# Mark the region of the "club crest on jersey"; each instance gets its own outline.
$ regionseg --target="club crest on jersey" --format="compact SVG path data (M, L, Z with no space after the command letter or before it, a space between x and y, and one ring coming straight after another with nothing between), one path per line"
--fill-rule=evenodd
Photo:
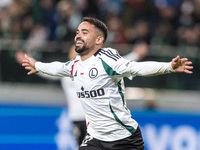
M91 68L89 72L89 77L91 78L95 78L98 74L98 70L95 68Z

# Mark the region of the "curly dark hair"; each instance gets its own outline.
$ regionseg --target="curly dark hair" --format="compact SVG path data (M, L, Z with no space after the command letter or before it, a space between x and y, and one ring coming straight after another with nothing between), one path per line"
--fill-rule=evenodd
M108 29L106 25L106 24L99 20L95 18L89 17L84 17L82 20L83 22L85 22L83 21L88 22L93 25L103 33L104 41L103 40L104 44L106 40L108 35Z

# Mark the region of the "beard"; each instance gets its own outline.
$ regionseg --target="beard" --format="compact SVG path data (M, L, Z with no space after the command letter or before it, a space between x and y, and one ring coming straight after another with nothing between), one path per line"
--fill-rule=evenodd
M80 54L80 53L84 52L87 48L86 49L86 45L81 46L83 47L76 46L75 49L75 51Z
M80 54L87 50L88 49L89 49L87 45L87 43L83 42L85 41L79 38L77 38L77 40L81 40L83 43L83 45L81 46L76 46L75 44L75 51Z

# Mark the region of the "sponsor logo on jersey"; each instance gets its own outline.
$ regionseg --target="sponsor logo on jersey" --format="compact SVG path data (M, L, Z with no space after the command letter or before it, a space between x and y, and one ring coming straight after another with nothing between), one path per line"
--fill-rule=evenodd
M79 99L80 98L90 98L99 97L105 95L105 92L103 88L102 88L95 90L88 91L84 91L84 87L82 85L81 90L83 92L76 92Z

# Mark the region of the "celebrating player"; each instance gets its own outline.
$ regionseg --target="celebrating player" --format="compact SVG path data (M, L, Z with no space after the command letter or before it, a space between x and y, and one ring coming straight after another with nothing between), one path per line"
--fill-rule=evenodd
M132 150L144 150L142 135L137 121L132 118L129 110L126 105L126 101L124 97L124 91L123 78L126 77L130 79L137 76L149 76L177 72L183 72L191 74L193 68L190 61L186 58L175 57L171 62L155 62L151 61L145 62L136 62L125 59L118 54L117 50L110 48L102 48L103 44L106 40L108 31L106 25L102 22L94 18L85 17L79 26L74 40L75 42L75 51L79 53L77 57L65 63L57 62L47 63L37 62L32 58L26 55L22 65L25 69L29 70L28 75L39 72L56 76L66 76L71 77L74 81L77 96L81 103L85 113L87 124L87 134L79 149L82 150L98 150L102 149L111 150L121 149Z

